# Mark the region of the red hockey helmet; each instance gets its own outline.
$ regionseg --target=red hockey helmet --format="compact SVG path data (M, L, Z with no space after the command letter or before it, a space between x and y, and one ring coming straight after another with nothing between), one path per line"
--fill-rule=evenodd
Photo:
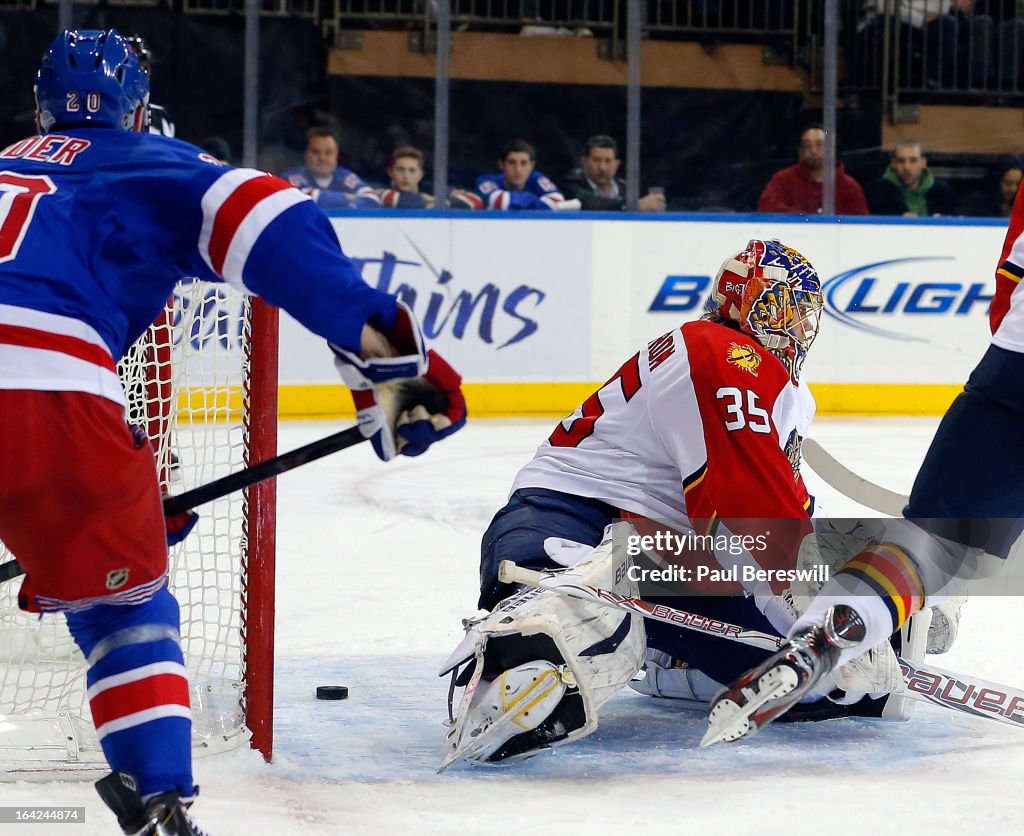
M801 253L774 240L754 240L748 242L745 249L724 261L714 282L709 307L712 317L731 320L782 361L796 382L805 356L817 334L823 303L820 280L812 265Z

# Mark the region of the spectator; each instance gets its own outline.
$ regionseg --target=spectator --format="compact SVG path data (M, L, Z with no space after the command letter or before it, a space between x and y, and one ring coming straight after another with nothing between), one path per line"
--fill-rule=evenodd
M615 140L608 135L596 135L586 141L580 159L581 166L562 181L562 193L570 198L579 199L582 210L619 211L626 209L626 182L616 176L621 162ZM666 207L664 194L649 193L638 199L638 211L664 211Z
M1021 88L1024 77L1021 72L1022 58L1024 58L1024 0L976 0L975 11L992 17L997 31L997 51L996 82L999 89L1007 91L1017 90Z
M898 4L899 16L900 81L904 85L929 88L984 87L994 66L993 57L994 23L991 15L979 13L984 9L975 9L975 0L903 0ZM861 27L861 35L869 42L881 44L885 29L885 11L893 7L891 0L869 0L865 4L865 20Z
M373 189L369 186L355 173L338 165L338 155L339 147L337 139L331 130L325 127L312 127L307 133L307 146L305 152L305 166L286 170L282 177L312 197L321 208L373 208L380 206L380 201Z
M969 198L963 214L974 217L1009 217L1024 174L1024 170L1019 163L1015 161L1004 166L1001 170L1000 178L996 187L989 186Z
M379 195L383 206L389 208L433 208L435 201L433 195L419 192L419 186L424 175L422 151L407 145L397 149L392 153L387 171L390 181L390 188L380 190Z
M906 217L949 215L955 214L955 194L950 186L936 179L927 166L927 159L919 142L907 141L894 146L889 167L881 177L869 184L867 191L868 204L872 214L887 215L902 215Z
M822 213L824 168L825 132L820 124L812 124L801 132L797 163L775 173L771 178L760 196L758 207L759 212L818 214ZM835 182L835 214L859 215L869 214L863 191L857 181L845 173L843 164L839 162L836 167Z
M985 3L974 0L952 0L950 12L956 23L957 40L956 69L956 84L962 89L984 89L997 77L995 59L996 26L993 17L985 13Z
M523 139L516 139L503 146L498 162L500 172L478 176L475 186L487 209L500 210L543 210L580 209L579 200L567 201L552 181L540 172L535 170L535 153L533 147Z
M419 185L424 175L423 164L423 153L409 145L397 149L392 153L390 163L387 170L391 182L390 188L379 190L382 205L387 208L438 208L434 196L419 191ZM455 188L449 190L448 208L454 209L477 210L483 209L483 203L480 197L471 191Z

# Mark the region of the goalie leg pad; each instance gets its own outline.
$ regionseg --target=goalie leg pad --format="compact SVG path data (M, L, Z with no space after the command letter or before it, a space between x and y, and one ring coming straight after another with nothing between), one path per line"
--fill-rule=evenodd
M549 590L529 589L504 600L492 613L468 625L468 635L444 667L452 673L466 660L470 664L455 675L454 686L466 686L457 711L452 714L442 769L461 759L480 763L519 758L581 738L596 729L598 708L631 680L643 662L647 642L641 617L568 597ZM605 540L572 571L588 583L628 595L636 595L635 584L626 578L625 534L612 532L627 522L608 527Z
M865 716L875 716L886 720L905 721L911 718L917 702L902 695L904 679L896 654L914 663L923 662L929 638L932 610L926 609L913 615L890 640L834 670L831 675L837 687L845 691L845 695L832 700L846 706L864 702L855 713Z
M635 679L629 683L630 687L639 693L655 697L677 700L690 707L706 709L708 703L724 686L701 671L673 658L666 652L648 648L643 679Z
M916 614L903 624L899 633L900 655L912 662L918 663L923 662L930 634L930 626L934 611L927 609ZM916 706L916 702L897 693L893 693L887 698L882 710L882 719L905 721L909 720ZM902 673L898 690L903 690Z
M932 617L927 636L927 654L941 654L946 652L951 648L957 637L963 607L967 600L966 594L951 595L947 600L931 608Z

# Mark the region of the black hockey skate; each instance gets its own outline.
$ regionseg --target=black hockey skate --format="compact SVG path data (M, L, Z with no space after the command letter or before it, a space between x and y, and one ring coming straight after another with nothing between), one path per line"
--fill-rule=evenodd
M115 771L95 784L100 797L115 814L123 832L129 836L207 836L190 818L187 809L191 804L191 799L184 802L176 791L161 794L144 803L138 793L136 777L128 772Z
M713 699L709 712L708 729L701 741L702 747L752 736L760 728L772 722L799 701L823 676L834 668L842 649L855 646L866 636L865 626L857 613L846 605L836 605L828 611L824 625L811 627L793 636L771 657L742 676Z

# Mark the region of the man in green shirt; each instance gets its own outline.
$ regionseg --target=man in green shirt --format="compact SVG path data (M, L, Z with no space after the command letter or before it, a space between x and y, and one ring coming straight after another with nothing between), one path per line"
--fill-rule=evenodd
M894 146L890 164L883 176L869 184L865 190L870 214L887 215L902 215L906 217L923 217L956 214L956 200L954 191L945 183L936 179L927 166L927 159L919 142L907 141Z

